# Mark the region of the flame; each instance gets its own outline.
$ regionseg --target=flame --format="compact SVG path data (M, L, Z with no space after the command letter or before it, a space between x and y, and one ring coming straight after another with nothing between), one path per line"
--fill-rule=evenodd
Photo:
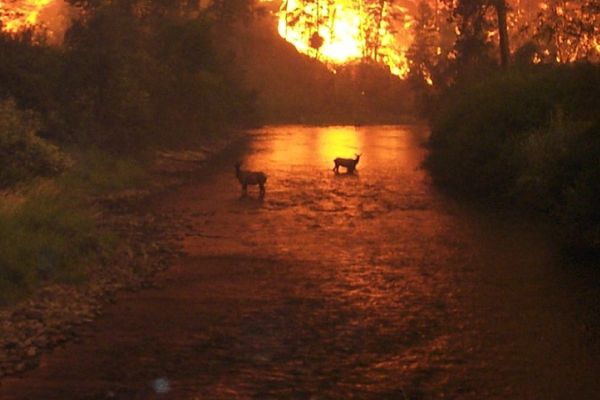
M375 56L367 56L367 51L365 47L365 28L368 18L364 11L362 1L348 0L306 2L302 0L288 0L283 2L279 14L278 31L281 36L296 47L299 52L315 57L326 63L336 65L347 63L366 58L371 58L378 62L388 66L393 74L404 78L409 72L408 61L405 54L407 48L401 46L393 32L393 28L383 17L376 31L379 38L379 45ZM410 29L411 20L404 20L401 26L406 29ZM311 47L311 40L314 36L322 39L322 43L316 42ZM383 13L389 12L384 8Z
M0 0L0 21L2 24L2 30L10 32L17 32L32 26L38 25L38 19L40 12L50 4L54 0L27 0L17 1L10 4L4 0Z
M423 77L425 81L429 86L433 86L433 80L430 72L429 71L425 69L423 72Z

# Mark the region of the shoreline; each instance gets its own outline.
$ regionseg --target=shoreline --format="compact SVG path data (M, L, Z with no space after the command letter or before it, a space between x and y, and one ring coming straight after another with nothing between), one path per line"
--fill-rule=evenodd
M68 342L77 342L81 340L84 329L103 313L105 306L115 302L115 296L122 291L134 292L142 289L159 287L153 279L156 274L167 269L175 259L183 254L179 242L181 238L179 231L184 225L182 215L168 214L159 214L142 206L151 198L189 182L197 172L204 170L208 163L247 137L244 131L235 131L190 150L174 151L158 151L148 171L151 183L140 189L127 189L93 198L91 203L99 207L98 225L109 232L119 235L119 249L110 257L90 266L87 279L80 285L54 283L40 287L20 301L0 308L0 380L37 367L42 354L50 352L55 348Z

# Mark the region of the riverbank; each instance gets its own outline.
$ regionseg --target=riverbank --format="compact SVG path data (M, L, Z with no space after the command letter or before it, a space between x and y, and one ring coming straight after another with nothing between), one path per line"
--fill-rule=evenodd
M148 199L182 184L203 169L212 160L231 146L244 140L244 133L231 131L229 134L204 141L203 145L184 151L157 151L142 168L143 179L136 179L119 187L98 192L89 183L94 180L88 176L88 184L78 186L83 192L77 194L78 200L76 208L67 213L54 215L50 221L60 228L62 220L85 214L90 218L93 226L85 224L81 231L70 231L66 233L94 236L93 244L108 242L107 249L97 247L85 251L96 251L95 258L72 257L67 260L82 263L78 265L64 265L59 273L45 269L55 268L57 256L37 257L36 273L41 281L15 294L15 300L0 308L0 377L15 374L37 366L41 355L64 343L79 340L83 327L102 314L104 306L113 301L117 293L124 290L131 291L154 286L153 276L170 265L182 253L178 244L186 227L185 220L176 212L156 213L141 207ZM50 186L56 197L61 195L58 183L45 181L39 184L46 192ZM3 202L14 201L14 196L4 195ZM78 237L66 237L65 241L77 243ZM39 196L32 201L43 201ZM93 234L83 229L94 229ZM21 206L29 200L21 200ZM67 228L73 224L63 223Z

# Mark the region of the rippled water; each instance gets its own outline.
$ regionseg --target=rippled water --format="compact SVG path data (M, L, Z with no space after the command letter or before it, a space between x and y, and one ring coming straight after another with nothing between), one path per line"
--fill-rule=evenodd
M261 300L256 306L239 306L244 318L232 317L248 331L235 338L236 347L252 353L251 362L224 358L231 375L217 387L204 387L204 395L310 398L537 398L592 398L600 393L597 338L595 328L597 291L560 262L552 246L525 222L467 211L435 191L420 164L425 154L422 145L428 132L418 127L323 127L271 127L255 132L243 163L247 168L264 170L269 176L264 200L252 189L248 197L237 197L232 167L210 180L214 192L204 199L201 186L192 209L208 211L205 223L213 237L191 237L186 244L191 254L204 257L236 254L239 258L278 260L262 278L247 278ZM332 159L338 156L351 157L356 153L363 153L356 175L334 174ZM229 274L246 274L243 262ZM220 205L211 205L216 195Z
M599 332L600 296L592 269L566 264L540 229L511 215L476 211L437 192L421 167L427 130L419 127L316 127L283 126L253 131L247 149L240 152L245 168L264 170L269 176L266 196L260 199L257 188L250 188L248 196L242 196L232 167L238 156L228 155L194 183L159 199L151 208L182 213L187 223L182 229L187 256L169 270L165 289L138 293L120 301L94 328L95 339L63 350L42 362L43 367L28 381L0 389L0 396L17 388L29 395L8 398L81 399L119 398L124 399L584 399L600 398ZM356 153L363 153L356 175L333 174L333 157L351 157Z

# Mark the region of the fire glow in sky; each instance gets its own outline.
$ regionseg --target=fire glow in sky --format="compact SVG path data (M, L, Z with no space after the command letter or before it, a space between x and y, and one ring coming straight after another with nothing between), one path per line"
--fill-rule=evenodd
M336 1L318 0L309 1L303 0L287 0L282 3L279 15L278 31L281 36L291 43L301 52L318 58L322 61L332 64L340 64L364 58L368 58L387 65L394 74L403 77L408 73L408 64L405 56L406 48L399 43L398 36L393 34L398 28L392 25L391 13L402 14L406 22L401 27L410 28L409 16L402 7L392 8L391 3L385 2L375 3L381 8L368 11L369 7L363 1L343 0Z
M392 73L402 78L408 76L409 66L406 54L413 41L413 27L417 17L417 1L405 0L282 0L276 22L279 35L295 46L298 51L316 58L334 68L338 65L363 60L368 60L388 66ZM586 12L585 1L554 0L550 3L533 0L511 0L509 24L510 43L513 52L536 36L538 40L538 50L533 57L532 62L573 62L583 59L596 61L600 59L600 17L594 12ZM31 26L43 26L51 40L59 42L70 23L71 13L70 8L64 0L0 0L0 22L4 31L17 32ZM428 1L437 21L451 21L438 12L444 3ZM488 34L491 43L497 41L497 29L492 29ZM546 19L542 29L535 30L541 15ZM437 24L438 35L449 30ZM445 57L453 54L441 52L438 46L437 54ZM259 0L259 2L273 2L279 4L279 0ZM431 85L431 79L426 78Z

